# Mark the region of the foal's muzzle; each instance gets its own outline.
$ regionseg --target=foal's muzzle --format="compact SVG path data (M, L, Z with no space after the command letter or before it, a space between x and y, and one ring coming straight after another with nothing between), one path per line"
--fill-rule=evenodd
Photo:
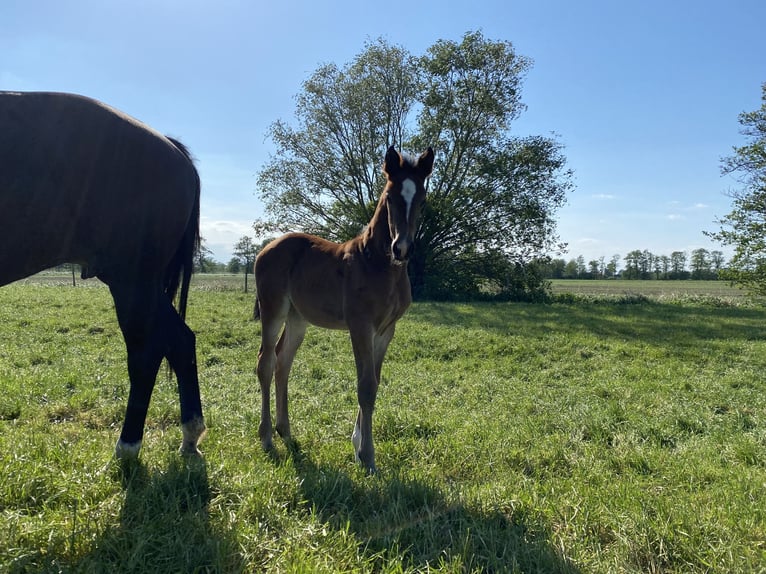
M414 251L414 243L406 238L392 242L392 255L395 262L402 263L408 261Z

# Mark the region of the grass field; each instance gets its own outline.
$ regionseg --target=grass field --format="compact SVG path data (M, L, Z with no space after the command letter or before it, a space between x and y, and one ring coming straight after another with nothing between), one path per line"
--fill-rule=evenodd
M569 293L573 294L599 297L608 296L618 297L623 296L640 295L648 298L664 300L683 298L742 298L747 297L747 293L725 281L685 280L670 280L666 281L652 280L552 280L552 292L556 295Z
M254 375L260 325L250 320L253 300L223 279L202 278L191 294L188 320L198 335L198 359L208 431L202 460L180 458L177 394L173 382L161 373L152 402L140 464L122 465L112 459L128 389L123 345L107 290L51 284L17 284L0 289L0 571L7 572L572 572L766 572L766 309L760 304L706 292L697 297L584 301L548 304L416 304L400 323L384 368L374 424L379 474L369 478L354 463L350 439L355 410L354 365L346 333L310 329L295 363L290 391L294 449L277 440L275 457L262 453L257 437L259 390Z

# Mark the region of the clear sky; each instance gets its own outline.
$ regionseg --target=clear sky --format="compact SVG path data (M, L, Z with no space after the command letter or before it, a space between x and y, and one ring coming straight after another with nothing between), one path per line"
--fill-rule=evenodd
M304 81L321 63L334 62L342 66L363 50L365 41L382 37L418 56L439 39L460 41L465 31L481 30L487 39L512 41L517 52L535 61L522 89L527 110L513 126L518 135L557 133L575 176L576 189L558 215L560 238L570 245L566 258L582 255L588 260L645 248L659 255L698 248L717 249L701 232L719 229L715 221L730 211L731 203L725 192L737 183L720 175L720 158L742 143L736 116L760 107L761 84L766 81L766 0L649 0L471 0L418 0L410 2L255 0L1 0L0 5L0 89L70 91L98 98L185 142L195 154L203 185L202 232L217 260L228 262L234 242L243 235L252 235L251 222L262 214L255 175L274 150L267 136L268 126L277 119L292 121L295 97Z

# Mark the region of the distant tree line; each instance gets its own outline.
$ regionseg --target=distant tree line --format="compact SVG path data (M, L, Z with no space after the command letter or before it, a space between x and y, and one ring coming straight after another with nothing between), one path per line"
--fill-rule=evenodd
M542 275L548 279L604 279L617 278L633 280L664 280L699 279L716 280L726 265L724 254L717 250L709 251L701 247L692 251L690 256L684 251L675 251L668 255L656 255L647 250L633 250L624 257L617 254L608 259L602 256L598 259L586 261L582 255L569 260L558 258L540 264Z

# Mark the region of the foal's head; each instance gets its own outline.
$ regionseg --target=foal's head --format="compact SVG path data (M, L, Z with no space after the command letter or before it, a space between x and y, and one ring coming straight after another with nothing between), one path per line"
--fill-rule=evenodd
M392 239L391 252L394 262L401 263L408 259L413 250L414 240L421 209L426 197L425 181L431 173L435 154L430 146L415 162L400 155L392 146L387 151L383 168L388 181L382 194L387 206L389 231Z

